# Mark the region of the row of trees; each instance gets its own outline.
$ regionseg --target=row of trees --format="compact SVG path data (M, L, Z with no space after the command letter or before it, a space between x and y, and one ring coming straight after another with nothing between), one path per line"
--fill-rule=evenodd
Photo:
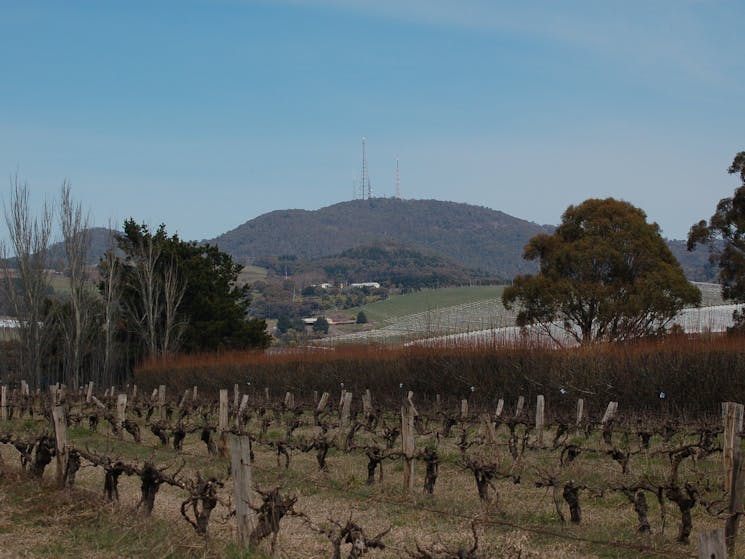
M2 247L3 291L11 311L18 321L15 364L3 363L19 376L39 385L60 380L75 388L88 379L106 383L123 381L134 363L147 358L164 358L178 351L191 352L230 349L265 348L271 341L264 321L247 317L249 298L248 287L236 283L242 267L216 247L183 241L176 234L169 236L163 224L154 231L132 219L125 221L122 232L111 235L109 248L95 270L89 266L89 216L72 197L69 182L63 183L57 204L45 203L37 216L30 209L28 185L15 177L5 209L9 246ZM64 252L63 289L52 290L50 248L55 221L59 224Z
M266 347L270 341L264 320L248 318L249 288L236 283L241 267L216 247L183 241L175 234L169 236L163 224L153 231L129 218L98 265L96 282L88 269L89 217L72 197L69 182L62 183L58 205L44 204L37 216L31 213L28 185L14 178L4 213L10 245L2 245L2 292L19 324L15 366L20 376L38 384L59 380L75 388L90 378L104 383L121 381L133 364L145 358L164 358L180 350L188 352ZM644 212L628 203L610 198L603 200L592 199L568 208L554 234L539 234L526 245L524 258L540 262L539 274L517 276L502 298L506 307L518 309L518 324L540 326L551 336L560 331L578 342L617 341L665 333L682 307L700 304L701 294L686 278L661 236L657 224L647 222ZM689 250L702 243L712 247L725 298L745 303L745 151L737 154L727 172L740 176L741 184L732 197L720 201L712 218L692 226L688 240ZM51 288L49 248L55 221L59 224L64 248L64 290L56 292ZM745 329L745 313L735 312L736 327Z
M567 338L583 344L599 341L621 341L634 338L664 334L675 317L685 306L700 305L701 295L698 289L687 281L679 264L667 246L656 223L648 223L643 211L626 202L609 198L592 199L568 208L554 234L541 234L533 237L525 248L524 258L540 262L539 274L517 276L503 294L503 303L508 309L516 308L518 325L537 327L560 343ZM745 304L745 151L736 155L727 172L739 175L741 183L731 198L722 199L709 221L702 220L691 228L687 244L689 252L699 244L708 244L713 262L718 265L723 298ZM734 311L735 329L745 330L745 312Z

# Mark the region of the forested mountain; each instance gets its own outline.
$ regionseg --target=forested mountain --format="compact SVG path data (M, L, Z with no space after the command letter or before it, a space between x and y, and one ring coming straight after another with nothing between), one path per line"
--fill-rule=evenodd
M553 226L543 226L484 207L446 201L376 198L344 202L314 211L292 209L274 211L255 218L207 242L217 245L239 262L259 263L288 257L300 260L339 257L343 252L354 248L393 244L431 256L441 256L465 269L474 270L491 277L511 278L518 273L535 273L536 264L522 260L523 247L531 237L541 232L553 232ZM689 279L696 281L714 281L717 269L708 261L708 248L699 246L693 253L686 251L685 241L669 239L668 244ZM87 258L89 264L95 264L109 245L110 230L103 228L91 228L92 245ZM57 269L64 262L64 246L58 242L50 247L50 263ZM347 267L354 272L353 276L365 275L358 263Z
M301 258L315 258L336 255L353 248L383 242L394 241L414 249L447 257L464 267L508 278L516 274L535 271L534 265L521 259L523 247L532 236L552 229L487 208L459 203L431 200L405 200L385 198L343 202L314 211L300 210L281 210L268 213L251 220L211 241L240 261L246 261L264 256L295 256Z

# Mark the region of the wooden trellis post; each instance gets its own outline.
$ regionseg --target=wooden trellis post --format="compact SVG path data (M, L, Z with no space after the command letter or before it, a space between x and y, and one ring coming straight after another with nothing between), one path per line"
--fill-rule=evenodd
M239 386L238 384L234 384L233 390L234 394L233 401L233 408L236 409L238 408L240 397L240 391Z
M194 385L192 391L192 400L196 402L198 395L198 390L196 385Z
M295 401L293 393L288 391L289 392L286 392L284 400L284 404L285 408L291 410L295 408Z
M227 457L227 449L226 432L228 428L228 389L221 389L219 392L219 409L218 422L219 442L218 449L222 457Z
M6 421L8 417L7 400L7 385L2 385L0 388L0 420Z
M468 400L466 399L462 399L461 402L461 420L463 420L467 419L468 415Z
M539 445L543 444L544 416L544 395L538 395L536 399L536 408L535 425L537 437L537 441Z
M318 413L322 412L325 408L328 402L330 395L328 392L323 392L317 406L316 410Z
M218 430L221 432L227 430L228 424L228 389L221 389L219 392L219 405L218 426Z
M248 435L233 436L231 438L231 472L234 482L234 497L236 509L237 529L239 544L244 548L249 547L249 538L256 524L254 512L250 505L252 478L250 455L250 439Z
M94 385L93 381L90 381L88 384L86 396L86 403L91 403L91 399L93 395L93 391Z
M515 417L519 417L522 413L524 405L525 400L524 396L520 395L518 399L516 407Z
M340 426L338 436L338 443L339 448L343 448L346 441L346 436L350 426L350 412L353 393L345 390L341 407L341 413Z
M601 422L603 425L609 421L613 420L616 414L618 406L618 402L610 401L603 416Z
M499 418L501 415L503 411L504 405L504 399L500 398L497 403L495 414L495 418Z
M727 555L725 543L725 534L722 528L698 533L698 555L699 559L726 559Z
M404 399L401 410L402 426L401 430L402 442L402 449L404 464L404 473L403 478L405 490L410 491L414 489L414 471L415 439L414 419L417 413L412 401L413 392L409 391L407 398Z
M106 405L101 402L96 396L92 396L91 400L97 407L105 411L107 409Z
M126 417L127 395L126 393L122 393L117 396L117 402L116 409L117 413L116 418L117 426L121 435L121 429Z
M49 386L50 396L52 406L56 406L60 404L59 389L59 384L54 384Z
M237 414L236 412L235 423L237 428L240 424L240 420L241 416L248 405L248 400L249 398L247 394L243 394L240 405Z
M372 412L371 394L369 389L366 389L365 393L362 395L363 417L366 421L369 418Z
M582 424L584 411L584 401L581 397L577 400L576 419L576 425L578 428Z
M166 393L166 389L165 385L160 385L158 389L158 403L160 419L165 419L165 411Z
M723 402L722 409L724 425L723 442L723 452L724 474L725 489L728 493L732 491L732 481L734 465L734 458L735 448L740 446L740 434L743 428L743 417L744 405L733 402Z
M63 487L67 463L68 453L66 445L67 440L66 429L66 419L64 407L60 405L57 405L52 408L52 415L54 427L56 447L56 462L57 468L56 473L56 477L59 487Z
M339 416L341 419L341 412L345 398L346 392L348 392L344 389L341 390L341 391L338 409Z
M729 515L725 524L725 537L727 550L730 555L734 557L736 540L740 518L743 513L743 499L745 492L743 486L743 454L738 440L734 448L732 477L730 481L731 490L728 509Z

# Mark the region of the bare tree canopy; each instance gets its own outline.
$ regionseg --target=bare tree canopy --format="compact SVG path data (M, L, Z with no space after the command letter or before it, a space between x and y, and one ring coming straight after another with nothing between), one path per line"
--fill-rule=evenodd
M45 201L38 216L32 214L29 201L30 191L27 183L16 175L11 180L9 201L4 201L4 216L11 247L2 246L3 286L7 297L19 322L19 365L21 371L26 371L38 386L42 380L42 364L49 330L43 327L46 321L45 300L51 291L48 274L48 249L52 232L53 210ZM11 269L11 259L14 259L15 267Z

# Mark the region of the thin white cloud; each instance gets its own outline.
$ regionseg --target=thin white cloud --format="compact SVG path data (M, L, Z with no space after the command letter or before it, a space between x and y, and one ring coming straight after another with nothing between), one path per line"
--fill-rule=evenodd
M583 0L507 2L470 0L283 0L287 4L308 7L317 7L417 24L500 32L563 43L610 57L611 63L639 69L651 77L657 72L657 78L702 81L716 85L742 86L740 79L744 65L740 55L745 49L745 43L738 24L743 15L743 7L734 1L704 2L693 0L628 0L621 2L603 2Z

